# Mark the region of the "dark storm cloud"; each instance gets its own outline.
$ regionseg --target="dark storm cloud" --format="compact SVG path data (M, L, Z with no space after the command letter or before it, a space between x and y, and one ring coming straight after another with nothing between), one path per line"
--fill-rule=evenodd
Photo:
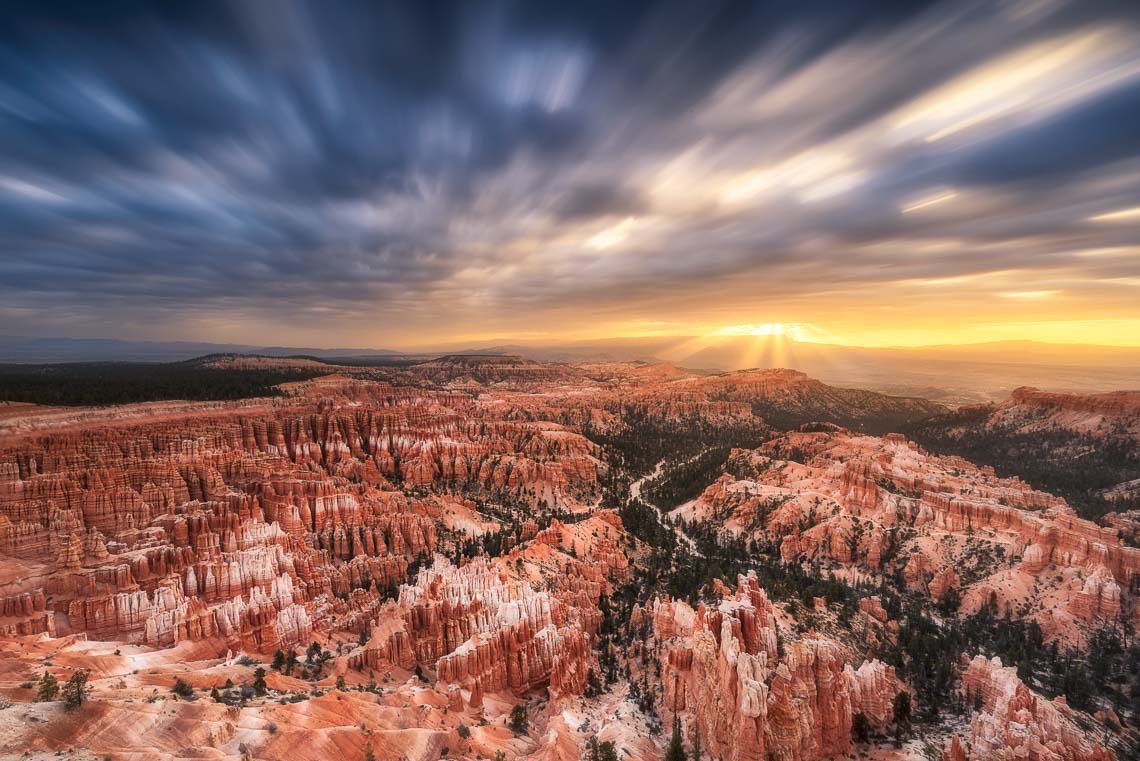
M793 294L811 288L823 269L837 284L962 276L989 269L1063 268L1089 278L1135 276L1135 259L1114 260L1109 272L1071 258L1074 247L1140 244L1116 228L1090 232L1089 217L1139 204L1136 158L1140 142L1140 37L1133 3L1013 0L1003 3L365 3L237 2L232 4L42 3L12 6L0 36L0 290L8 332L34 332L39 319L111 329L122 315L161 322L198 309L241 322L318 308L330 320L365 309L397 328L409 310L504 313L516 307L584 302L613 307L631 290L699 293L703 282L765 270L771 282ZM958 240L957 255L915 257L915 243Z

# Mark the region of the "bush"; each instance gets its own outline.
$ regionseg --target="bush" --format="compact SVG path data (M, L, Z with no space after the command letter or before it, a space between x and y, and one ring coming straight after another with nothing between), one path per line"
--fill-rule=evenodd
M511 711L509 725L510 729L517 734L522 734L526 732L528 727L528 710L526 705L516 705Z
M193 688L191 685L180 678L177 678L171 690L171 692L183 698L189 698L193 696L194 692Z
M457 728L457 733L460 738L465 739L469 739L471 735L471 731L465 724L461 722Z

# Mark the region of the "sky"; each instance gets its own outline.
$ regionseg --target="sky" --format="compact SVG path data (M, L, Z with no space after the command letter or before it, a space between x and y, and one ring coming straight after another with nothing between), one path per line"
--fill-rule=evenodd
M873 346L959 343L1011 339L1140 345L1140 3L1130 1L758 2L305 2L254 0L230 3L45 2L7 4L0 49L0 334L400 348L504 339L542 342L619 336L781 334L797 339Z

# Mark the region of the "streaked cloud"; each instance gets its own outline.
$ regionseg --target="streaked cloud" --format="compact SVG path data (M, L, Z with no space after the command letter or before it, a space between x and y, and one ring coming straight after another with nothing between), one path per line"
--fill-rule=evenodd
M790 7L725 3L455 4L437 12L415 3L289 2L166 7L143 14L124 7L23 10L0 30L0 317L8 333L218 339L271 343L411 345L467 336L595 335L624 330L758 330L808 340L888 341L925 330L940 341L1023 330L1040 339L1055 322L1059 338L1140 320L1133 284L1140 271L1140 9L1128 3L1039 1L866 4L813 0Z

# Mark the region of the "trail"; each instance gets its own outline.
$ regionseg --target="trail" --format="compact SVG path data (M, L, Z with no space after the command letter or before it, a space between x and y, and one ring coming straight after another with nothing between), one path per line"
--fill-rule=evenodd
M631 483L629 493L631 499L637 499L649 507L656 513L659 524L667 526L664 513L657 505L642 496L642 488L645 483L659 477L667 461L663 458L650 473ZM690 537L678 526L673 525L672 529L675 535L689 550L693 554L700 557L704 557L702 553L697 549L695 541ZM688 462L698 457L703 453L698 453L684 462Z

